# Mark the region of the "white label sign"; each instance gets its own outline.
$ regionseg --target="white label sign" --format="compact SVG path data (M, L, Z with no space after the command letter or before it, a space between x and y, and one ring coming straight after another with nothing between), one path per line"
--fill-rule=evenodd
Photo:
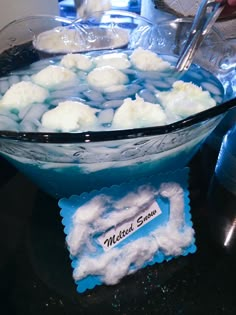
M112 248L125 239L142 227L161 214L162 212L156 201L154 201L151 205L151 206L130 220L110 230L106 233L102 235L97 239L99 243L103 248L106 251Z

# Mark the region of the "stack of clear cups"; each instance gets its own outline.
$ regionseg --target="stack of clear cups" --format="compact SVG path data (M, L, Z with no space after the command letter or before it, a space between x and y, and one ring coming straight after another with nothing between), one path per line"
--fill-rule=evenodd
M235 257L236 249L236 123L227 133L224 137L222 142L213 177L212 177L208 192L209 220L209 227L214 241L222 248Z
M215 174L218 180L222 186L229 191L235 195L236 195L236 125L234 125L227 133L224 137L223 140L220 150L215 170Z

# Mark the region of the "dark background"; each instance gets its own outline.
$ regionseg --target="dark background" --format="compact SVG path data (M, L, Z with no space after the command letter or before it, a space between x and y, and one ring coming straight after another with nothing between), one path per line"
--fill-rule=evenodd
M72 278L72 270L68 253L65 244L65 238L57 201L41 191L25 177L3 160L0 165L1 177L0 194L1 210L0 248L1 252L0 267L0 295L1 315L35 315L48 314L52 315L103 314L169 314L236 314L235 290L236 278L236 259L233 239L228 247L223 246L226 227L235 215L235 198L214 182L210 186L204 163L207 162L202 151L191 161L189 184L192 218L196 234L197 252L184 257L180 257L171 261L145 268L132 275L125 278L116 286L100 286L83 294L78 294Z

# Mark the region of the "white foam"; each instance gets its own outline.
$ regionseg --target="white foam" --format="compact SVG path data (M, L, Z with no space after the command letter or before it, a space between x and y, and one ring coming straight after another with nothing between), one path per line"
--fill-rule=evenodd
M72 71L63 67L55 65L51 65L43 69L34 75L32 76L32 80L37 84L43 87L48 88L53 88L69 82L69 83L72 82L76 81L77 77L75 73Z
M124 73L117 69L110 66L106 66L102 67L96 68L89 73L87 77L87 80L90 85L96 88L104 89L105 88L115 85L120 85L124 84L128 82L128 78Z
M146 127L163 124L171 123L184 117L191 115L215 105L208 92L204 92L201 88L197 88L191 83L174 83L171 91L162 92L157 90L171 88L170 84L173 78L169 76L171 71L162 71L164 68L157 68L161 71L154 70L149 63L150 60L155 60L160 57L153 52L137 48L129 59L147 62L150 67L150 71L143 70L139 71L133 68L126 68L130 62L128 59L128 53L104 53L103 51L99 57L94 57L93 53L87 56L80 54L69 54L63 57L60 64L60 57L57 57L53 60L44 60L34 63L29 70L29 74L37 70L41 70L31 78L38 83L33 85L39 89L41 88L38 84L47 86L44 90L45 98L40 98L37 94L26 88L33 84L30 76L26 75L25 71L0 80L0 103L9 109L16 108L19 112L19 118L23 119L32 103L37 103L50 102L50 105L55 106L64 101L72 101L83 102L92 107L103 109L116 109L117 113L113 116L115 120L114 124L107 123L99 129L99 125L91 126L91 129L98 128L97 130L107 130L111 127L118 129ZM128 112L124 111L123 100L129 98L133 100L136 94L145 103L149 103L149 110L144 110L147 106L140 110L140 106L136 106L131 110L131 105L127 106ZM218 87L213 85L213 80L208 81L204 80L204 87L210 90L217 102L221 102L220 95L221 91ZM21 83L23 88L21 92L13 93L9 100L9 93L10 89L8 89L5 95L1 96L1 87L3 91L11 84L21 79L26 80L12 85L12 88ZM93 64L90 72L83 70L77 68L77 61L82 65L83 61L89 61L90 66ZM95 61L100 65L107 64L94 69ZM107 116L103 113L101 113L101 123ZM164 120L162 110L164 110L166 118ZM67 63L68 69L61 65ZM151 108L155 111L150 113ZM162 77L157 80L157 76ZM155 103L160 103L161 107ZM130 123L126 122L130 118ZM41 126L38 128L47 128ZM118 109L121 105L122 109ZM88 69L87 66L83 69Z
M138 69L144 71L160 71L165 70L171 67L170 63L166 61L165 61L161 58L155 53L151 51L143 49L144 48L138 47L140 48L135 49L133 53L131 54L130 59L133 65Z
M108 54L104 54L100 56L94 58L93 60L97 67L110 66L111 66L117 69L122 70L129 68L131 65L130 60L129 62L127 54L123 53L110 53Z
M125 99L122 105L116 110L111 128L118 129L128 128L127 129L138 127L144 127L162 125L166 123L167 118L165 113L159 104L155 104L146 102L141 98L137 95L136 100L129 99Z
M191 115L205 110L216 105L215 100L210 96L209 92L205 91L200 87L191 83L180 81L176 81L173 85L172 91L162 92L157 92L157 96L160 100L163 106L169 111L181 117L187 117Z
M69 69L78 69L82 70L87 71L91 69L93 65L93 63L89 57L85 55L81 54L67 54L61 59L60 64L61 65Z
M61 130L65 132L69 132L76 131L92 129L97 125L97 119L95 115L96 110L80 102L72 101L66 101L58 104L58 106L51 110L45 113L42 117L42 125L44 128L48 128L52 130Z
M29 82L22 81L11 86L4 95L0 103L0 106L2 106L6 108L15 108L19 109L24 107L30 104L36 103L43 102L46 100L49 95L47 90L33 83Z

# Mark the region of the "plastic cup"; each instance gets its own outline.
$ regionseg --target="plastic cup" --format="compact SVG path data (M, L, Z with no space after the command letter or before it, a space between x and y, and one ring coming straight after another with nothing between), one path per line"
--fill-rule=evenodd
M224 137L223 140L220 150L215 170L215 174L219 182L229 191L235 195L236 195L236 125L234 125L234 127L230 129Z

